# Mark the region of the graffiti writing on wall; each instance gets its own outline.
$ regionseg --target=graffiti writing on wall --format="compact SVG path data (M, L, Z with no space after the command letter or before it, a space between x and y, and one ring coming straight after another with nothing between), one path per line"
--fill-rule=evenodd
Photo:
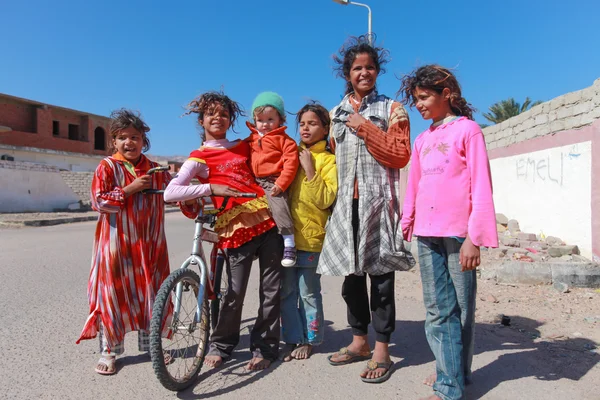
M516 162L516 171L517 179L525 180L533 183L540 182L548 182L562 186L564 182L564 172L565 162L577 161L581 155L581 151L576 143L566 151L561 151L559 157L556 153L553 155L520 157Z
M541 157L525 157L519 158L516 162L516 174L517 178L531 182L548 181L562 186L564 178L564 155L561 151L560 157L553 157L549 156Z

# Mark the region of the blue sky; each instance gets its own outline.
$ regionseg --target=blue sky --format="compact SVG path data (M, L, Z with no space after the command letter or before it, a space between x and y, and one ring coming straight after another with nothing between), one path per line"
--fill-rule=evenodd
M181 117L188 102L204 91L221 89L248 109L257 93L267 90L278 91L285 99L287 111L295 112L311 98L330 108L339 103L346 83L334 75L332 57L349 35L359 35L367 32L367 11L364 7L339 5L330 0L280 1L147 1L35 1L1 1L3 39L0 45L0 92L106 116L113 108L126 107L140 110L151 129L152 155L185 155L199 145L198 129L194 117ZM455 68L465 97L481 112L497 101L512 97L521 102L528 96L535 100L548 100L565 93L588 87L600 76L600 42L597 28L600 2L593 0L554 1L531 0L492 2L479 0L452 2L442 1L362 0L371 6L373 29L379 44L390 50L391 58L386 73L378 79L379 91L393 98L399 88L399 77L419 66L433 62ZM428 125L415 110L410 110L413 140ZM289 115L288 133L297 139L294 115ZM239 124L237 134L230 132L230 138L245 137L247 128ZM477 122L486 122L478 112Z

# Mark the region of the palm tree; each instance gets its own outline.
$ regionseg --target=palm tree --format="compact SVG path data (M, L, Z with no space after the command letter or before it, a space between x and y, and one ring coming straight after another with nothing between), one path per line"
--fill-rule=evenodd
M529 97L527 97L522 105L517 102L512 98L495 103L489 109L491 113L483 113L483 116L492 123L499 123L526 111L530 108L542 103L542 101L536 101L532 103Z

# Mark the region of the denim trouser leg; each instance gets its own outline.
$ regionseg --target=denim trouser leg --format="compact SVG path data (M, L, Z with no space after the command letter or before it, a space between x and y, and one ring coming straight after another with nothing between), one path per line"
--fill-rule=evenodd
M447 250L448 262L448 267L455 290L460 310L460 315L462 334L463 356L463 367L465 382L470 382L472 373L471 369L474 350L474 331L476 302L477 280L476 270L461 272L461 266L459 262L460 243L456 248L456 239L450 238L444 238L444 242ZM456 251L449 251L455 249Z
M290 344L306 344L319 345L323 340L323 329L324 321L322 297L321 292L320 275L316 273L316 268L320 254L302 251L297 252L297 263L295 267L283 268L283 280L281 306L282 334L284 342Z
M424 301L427 312L425 324L425 331L428 342L436 360L436 369L437 379L433 386L435 394L445 400L463 399L464 393L464 378L461 313L448 261L448 254L459 253L461 244L454 239L419 237L418 241L419 259Z

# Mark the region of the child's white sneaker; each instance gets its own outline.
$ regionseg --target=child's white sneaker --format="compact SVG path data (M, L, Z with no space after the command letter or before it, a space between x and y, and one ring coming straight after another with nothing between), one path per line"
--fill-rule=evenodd
M294 247L286 247L284 248L283 257L281 263L282 266L287 267L291 267L295 265L296 263L296 248Z

